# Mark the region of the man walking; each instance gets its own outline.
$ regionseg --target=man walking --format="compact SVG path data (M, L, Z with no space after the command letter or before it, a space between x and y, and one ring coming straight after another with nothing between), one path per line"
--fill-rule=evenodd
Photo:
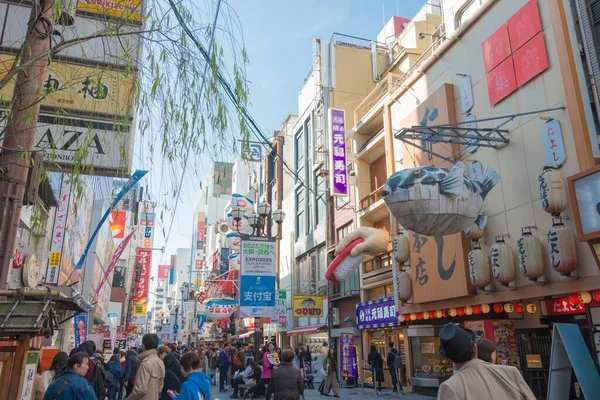
M439 351L442 356L452 361L458 370L456 374L441 384L438 393L438 400L475 400L486 399L490 400L503 399L516 399L535 400L535 397L517 368L512 366L495 365L478 359L474 332L463 329L449 322L440 332L440 346Z
M304 391L304 383L300 370L292 365L294 358L294 352L290 350L284 350L281 355L281 363L277 369L273 370L270 382L270 392L274 393L274 400L298 400Z
M388 344L389 346L389 350L387 356L387 364L390 374L392 380L393 388L393 393L397 393L398 379L397 372L400 366L400 360L401 362L400 356L397 350L394 346L394 343L390 341Z
M220 364L219 369L219 387L220 385L219 392L226 392L225 385L231 363L231 358L228 351L229 345L226 341L219 351L219 360Z
M157 356L157 349L159 340L157 335L148 333L143 336L142 341L142 352L139 356L140 361L132 393L128 399L131 400L155 400L160 397L164 381L165 373L165 369L163 361Z

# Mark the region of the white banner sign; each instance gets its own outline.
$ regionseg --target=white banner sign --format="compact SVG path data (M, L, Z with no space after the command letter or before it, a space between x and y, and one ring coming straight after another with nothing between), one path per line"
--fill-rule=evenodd
M71 183L63 176L62 180L60 197L58 200L58 204L55 215L54 225L52 233L50 248L50 254L48 266L46 273L46 284L54 286L58 285L61 257L64 239L65 229L67 222L68 213L70 202Z
M242 239L241 248L240 302L240 314L244 317L272 317L275 305L276 295L275 287L276 279L276 244L275 239L251 237Z

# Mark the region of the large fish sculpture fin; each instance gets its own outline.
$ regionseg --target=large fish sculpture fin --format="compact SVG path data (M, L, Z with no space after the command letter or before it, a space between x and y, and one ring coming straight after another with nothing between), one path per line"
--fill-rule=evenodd
M440 183L440 192L441 194L458 196L462 194L464 181L464 177L466 176L466 166L461 162L454 165L450 170L448 174Z
M478 227L480 229L484 229L484 228L487 223L488 217L483 215L479 215L475 221L475 223Z
M499 182L501 178L493 168L487 166L484 174L482 178L477 183L479 184L482 198L484 199L494 186Z

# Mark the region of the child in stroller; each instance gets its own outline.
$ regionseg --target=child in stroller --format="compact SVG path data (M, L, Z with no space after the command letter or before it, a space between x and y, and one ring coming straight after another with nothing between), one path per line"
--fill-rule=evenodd
M313 381L314 379L314 375L312 369L312 363L310 362L304 362L304 380L305 388L308 389L314 389Z

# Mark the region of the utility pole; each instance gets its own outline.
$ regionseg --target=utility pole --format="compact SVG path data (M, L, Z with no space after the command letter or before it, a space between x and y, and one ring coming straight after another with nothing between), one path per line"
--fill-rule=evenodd
M54 28L54 0L33 0L29 22L24 43L21 49L19 66L28 65L17 73L13 95L4 136L4 140L0 154L0 289L7 288L7 277L15 246L16 237L20 219L31 156L29 153L33 147L39 112L43 84L50 58L46 56L27 64L33 59L49 51Z

